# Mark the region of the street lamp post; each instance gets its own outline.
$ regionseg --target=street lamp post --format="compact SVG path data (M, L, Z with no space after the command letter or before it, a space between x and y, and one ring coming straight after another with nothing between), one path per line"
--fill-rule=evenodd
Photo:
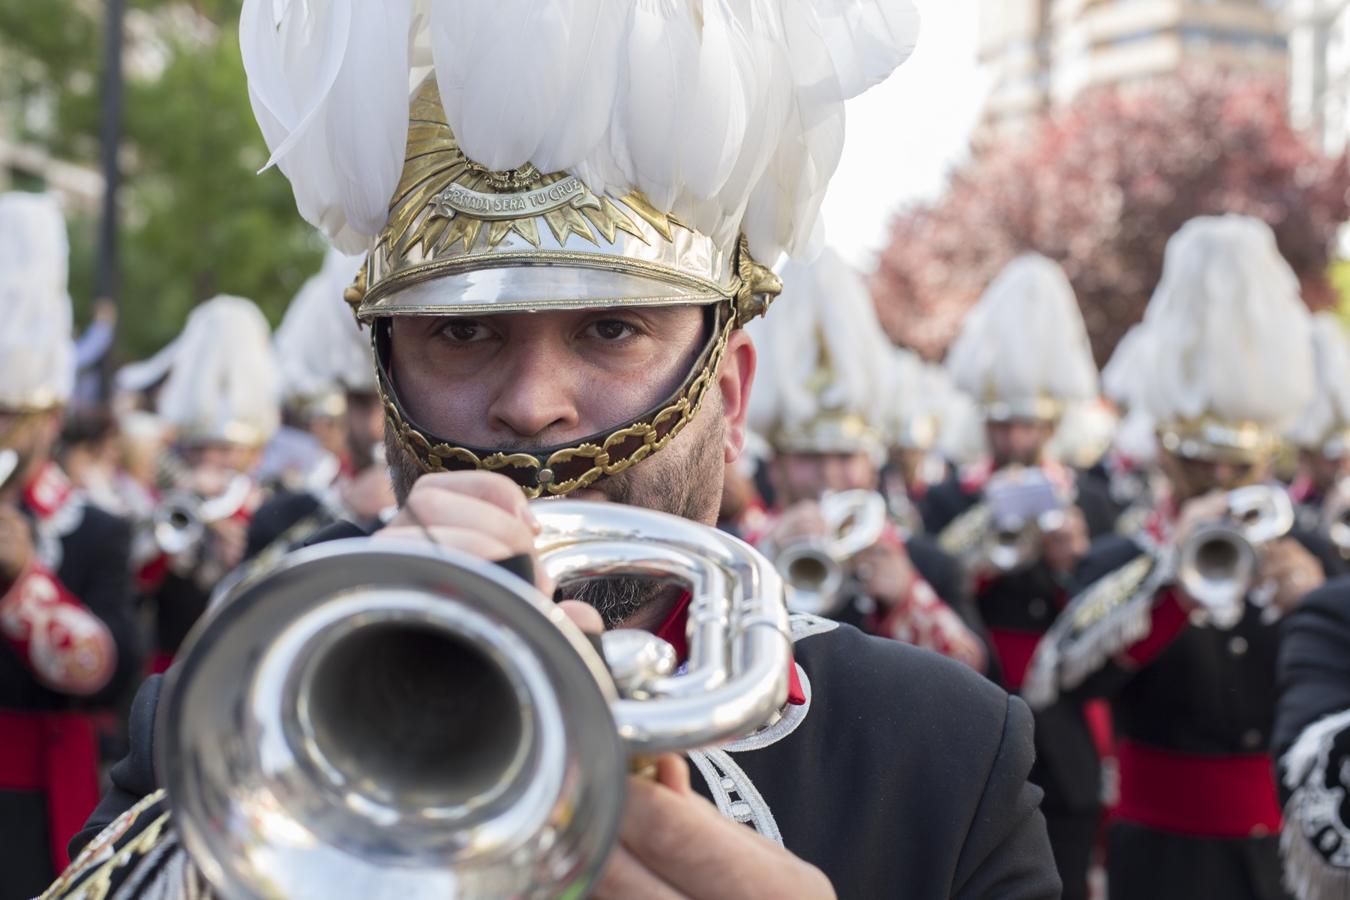
M104 194L99 236L98 263L95 296L98 301L111 303L116 310L118 301L118 197L120 186L119 150L122 130L123 88L123 70L122 55L124 31L125 0L106 0L100 136L102 173L104 181ZM110 347L100 362L100 399L106 401L110 395L114 354Z

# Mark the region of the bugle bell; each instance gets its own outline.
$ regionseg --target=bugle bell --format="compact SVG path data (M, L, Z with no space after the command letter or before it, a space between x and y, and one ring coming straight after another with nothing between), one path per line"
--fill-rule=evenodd
M535 586L490 563L428 545L345 540L297 552L269 574L244 584L196 628L164 688L155 748L177 828L192 858L222 898L456 898L584 896L598 875L616 838L631 760L743 736L770 722L786 700L791 651L781 581L767 560L734 538L673 516L616 505L554 500L533 507L544 529L538 540L540 566L560 585L597 577L628 576L674 580L691 590L688 663L678 675L671 646L646 632L612 631L602 638L603 655Z
M821 512L825 522L826 536L809 538L789 543L774 554L774 564L786 583L788 605L793 611L824 616L836 614L846 598L844 592L847 565L855 556L877 543L884 532L889 517L885 500L878 492L867 490L851 490L824 494L820 501Z
M207 525L232 517L242 509L252 491L252 481L248 476L240 474L232 477L221 492L214 497L203 498L190 492L178 492L170 494L157 506L152 515L151 529L156 546L167 556L177 556L196 548L204 539Z
M1178 550L1177 581L1187 594L1201 606L1216 627L1231 628L1243 618L1247 596L1260 569L1262 547L1270 542L1288 534L1295 522L1295 512L1287 493L1278 486L1255 485L1231 491L1227 496L1227 510L1223 519L1197 526Z

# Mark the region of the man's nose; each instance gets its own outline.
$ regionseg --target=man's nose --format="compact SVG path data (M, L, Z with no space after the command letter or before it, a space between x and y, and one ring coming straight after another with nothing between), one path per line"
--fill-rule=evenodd
M546 440L562 440L565 434L577 434L580 418L576 403L575 378L575 362L556 349L534 346L511 354L509 359L495 362L505 367L500 390L489 405L489 421L494 430L504 430L522 438L546 436Z

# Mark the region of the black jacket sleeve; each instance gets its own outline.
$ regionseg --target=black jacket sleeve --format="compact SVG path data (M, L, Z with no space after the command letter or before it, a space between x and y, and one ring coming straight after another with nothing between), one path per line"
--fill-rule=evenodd
M111 786L81 830L69 841L69 852L72 859L99 833L143 798L157 789L153 766L153 744L154 720L162 683L161 675L148 677L137 693L132 705L128 725L129 754L113 766L109 773Z
M85 700L83 705L102 706L114 704L128 696L142 671L144 649L137 618L130 569L131 526L128 522L90 505L85 511L85 518L66 548L67 558L58 575L68 590L109 628L117 648L117 665L112 681L96 695Z
M1020 699L1009 696L1001 741L984 780L984 788L975 817L959 859L952 898L1009 898L1059 898L1062 889L1054 866L1044 820L1039 810L1041 791L1027 780L1035 756L1032 747L1033 723L1030 711Z
M320 501L311 494L300 492L283 492L270 497L257 510L249 522L244 560L249 560L261 553L302 520L314 514L320 507Z
M1350 709L1350 578L1341 578L1310 594L1283 624L1277 677L1279 694L1272 744L1277 759L1283 756L1308 726L1329 715Z

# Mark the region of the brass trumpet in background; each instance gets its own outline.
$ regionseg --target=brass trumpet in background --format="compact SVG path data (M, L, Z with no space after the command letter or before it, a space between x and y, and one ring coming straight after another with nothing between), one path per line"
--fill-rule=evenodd
M1263 546L1288 534L1295 522L1294 509L1286 491L1278 486L1255 485L1230 492L1227 497L1227 513L1223 519L1197 527L1179 548L1177 581L1190 597L1202 606L1216 627L1231 628L1243 618L1247 596L1259 571Z
M688 664L678 675L671 645L646 632L612 631L596 647L536 588L499 567L443 548L354 540L319 546L291 555L269 574L243 585L196 628L165 686L154 750L184 846L223 898L473 898L585 896L615 843L631 761L666 751L699 747L746 735L771 721L786 700L791 648L781 580L770 563L747 545L718 531L664 514L610 504L552 501L533 505L544 530L537 541L541 566L559 586L595 578L630 576L676 581L691 590Z
M885 500L878 492L867 490L851 490L824 494L819 503L826 524L826 536L818 538L810 538L789 543L774 555L774 563L787 585L787 603L793 611L824 616L836 614L847 598L844 594L847 565L855 556L877 543L884 532L889 517Z
M232 477L220 493L212 497L202 497L189 491L180 491L167 495L155 509L151 518L151 529L155 544L167 556L177 556L197 548L205 537L207 525L227 519L239 512L248 500L253 488L252 481L248 476L240 474Z

